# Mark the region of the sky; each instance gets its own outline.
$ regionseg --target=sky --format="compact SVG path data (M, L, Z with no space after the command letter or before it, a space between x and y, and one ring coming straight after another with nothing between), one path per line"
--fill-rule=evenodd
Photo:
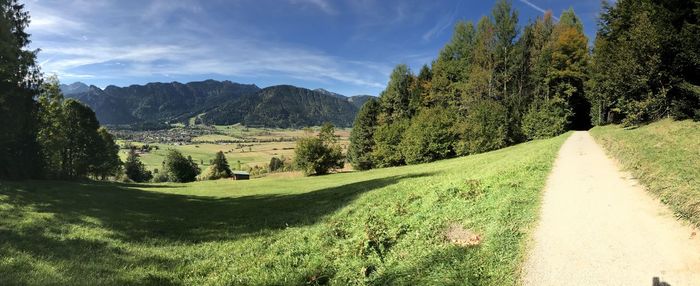
M461 20L477 22L480 17L490 14L495 1L459 0L220 0L195 1L179 0L25 0L26 7L32 19L28 29L32 40L31 48L41 48L38 59L45 75L56 74L63 84L79 81L100 87L111 85L122 86L152 82L186 82L212 79L254 84L263 87L280 84L290 84L311 89L322 88L349 96L361 94L378 95L385 87L392 69L403 62L416 72L424 64L429 64L450 38L454 24ZM513 0L513 6L519 12L520 28L549 9L557 15L571 6L583 21L586 34L592 40L595 34L597 19L601 3L597 0Z

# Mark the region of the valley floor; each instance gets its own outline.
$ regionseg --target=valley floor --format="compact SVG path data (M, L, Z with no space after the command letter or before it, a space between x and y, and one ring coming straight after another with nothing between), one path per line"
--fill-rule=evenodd
M524 269L524 285L667 285L663 284L653 284L654 280L672 285L697 285L700 281L700 239L697 235L697 229L683 224L674 218L670 210L652 197L628 174L620 172L616 164L606 156L602 149L587 132L575 132L563 145L545 189L539 225L534 235L534 242Z

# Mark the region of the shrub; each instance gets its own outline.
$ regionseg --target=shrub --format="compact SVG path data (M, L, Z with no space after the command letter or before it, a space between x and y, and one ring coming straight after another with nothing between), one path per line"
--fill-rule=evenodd
M284 167L284 162L280 159L276 157L272 157L268 166L270 172L275 172L283 169Z
M405 159L406 163L411 164L429 162L436 160L447 158L455 154L453 146L456 139L456 135L454 131L451 114L456 114L444 108L429 108L421 111L417 116L412 119L410 127L406 131L400 145L401 152Z
M501 103L491 100L481 100L476 102L468 111L467 117L461 122L457 124L456 131L461 137L455 148L458 155L472 154L485 152L505 147L507 144L507 129L508 121L506 108Z
M568 109L565 101L557 98L545 101L534 103L525 115L523 119L523 131L528 139L542 139L556 136L565 132L569 123L569 119L572 115L572 111Z
M336 139L334 132L333 126L326 124L322 129L318 137L310 137L299 140L295 149L295 166L301 170L306 175L316 174L318 175L327 174L329 171L342 168L344 164L342 152L342 148L335 143Z
M196 163L195 163L189 155L186 159L182 154L182 153L174 149L171 149L167 152L164 164L164 172L167 173L168 180L172 182L190 182L195 181L198 174L199 174L200 170Z
M404 132L409 127L409 121L406 119L402 119L389 124L383 124L377 127L374 134L374 139L376 144L372 153L376 167L386 167L403 165L406 162L399 148Z

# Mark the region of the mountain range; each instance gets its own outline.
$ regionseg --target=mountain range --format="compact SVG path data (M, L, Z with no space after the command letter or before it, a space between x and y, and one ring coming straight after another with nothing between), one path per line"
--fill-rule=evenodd
M313 90L289 85L280 85L262 88L252 84L241 84L228 81L205 80L197 82L181 83L177 82L165 83L156 82L143 85L133 85L126 87L108 86L103 89L78 82L68 85L61 85L61 90L66 97L76 99L91 107L102 124L115 125L155 126L178 122L187 123L189 119L196 116L202 123L222 125L239 123L249 126L258 126L288 128L294 128L319 125L328 122L341 127L351 126L355 116L361 106L373 96L366 95L353 96L349 97L322 89Z

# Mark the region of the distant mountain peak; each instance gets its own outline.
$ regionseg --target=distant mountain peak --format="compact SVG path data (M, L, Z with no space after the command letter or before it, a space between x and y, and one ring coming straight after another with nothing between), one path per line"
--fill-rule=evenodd
M84 83L80 82L75 82L73 83L68 85L62 84L60 85L60 89L63 94L66 95L81 93L86 92L90 89L90 87Z
M325 95L327 95L342 99L347 99L347 97L341 94L329 91L325 89L321 88L316 88L318 89L314 89L313 91L321 93Z

